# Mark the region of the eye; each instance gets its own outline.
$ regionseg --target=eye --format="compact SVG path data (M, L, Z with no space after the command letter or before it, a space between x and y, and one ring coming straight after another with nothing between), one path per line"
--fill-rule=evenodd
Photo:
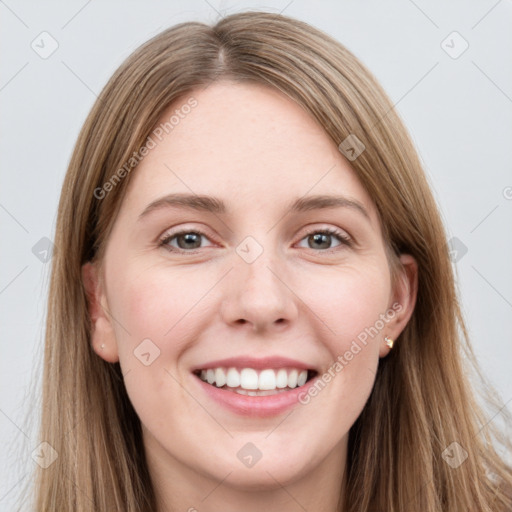
M337 249L334 248L343 245L348 246L352 246L352 242L349 236L345 233L339 230L331 228L326 228L326 229L310 231L302 240L306 240L310 248L315 249L320 249L324 251L329 252ZM331 245L333 239L339 243L333 247Z
M306 240L310 249L319 249L323 252L332 252L338 250L335 248L343 245L350 247L352 246L352 239L344 232L330 227L325 229L310 231L301 241ZM172 234L166 233L160 241L158 245L163 247L172 252L191 252L202 247L202 238L209 239L203 232L192 230L183 230ZM333 248L332 244L333 240L338 242Z
M201 237L207 238L206 235L198 231L184 230L173 234L167 234L159 241L159 246L163 246L170 251L176 250L189 252L186 250L201 248Z

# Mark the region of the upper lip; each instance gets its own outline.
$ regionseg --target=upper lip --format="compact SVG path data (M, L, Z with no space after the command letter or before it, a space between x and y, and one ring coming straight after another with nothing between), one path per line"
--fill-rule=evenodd
M194 372L200 370L213 368L226 367L251 368L258 369L269 369L289 367L294 368L308 370L314 370L314 368L310 365L294 359L278 356L270 356L262 358L256 358L248 356L238 356L240 357L235 357L206 362L202 364L193 367L191 371Z

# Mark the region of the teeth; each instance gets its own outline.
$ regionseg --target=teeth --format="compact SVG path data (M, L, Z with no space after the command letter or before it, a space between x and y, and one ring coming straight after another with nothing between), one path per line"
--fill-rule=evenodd
M302 372L298 374L297 385L299 387L305 384L305 383L307 379L307 373Z
M239 387L240 385L240 375L238 371L234 368L230 368L227 373L227 376L226 383L228 387Z
M297 386L297 380L298 374L297 370L292 370L288 375L288 383L289 387L294 388Z
M209 384L213 384L215 381L215 373L213 369L208 369L206 372L206 379Z
M234 392L238 394L253 396L267 396L277 394L288 391L289 389L290 388L285 389L273 390L266 390L250 391L240 388L233 391Z
M259 376L258 385L258 389L263 390L272 390L276 389L276 375L274 371L270 369L262 371Z
M259 382L258 378L258 374L255 369L248 368L244 368L241 372L240 382L240 386L244 389L251 390L257 390ZM223 371L222 369L219 370Z
M219 368L215 369L215 382L217 387L222 387L225 383L226 385L226 375L222 369L223 368Z
M283 388L288 386L288 378L287 371L284 369L279 369L276 376L276 384L277 388Z
M218 387L239 388L240 394L256 395L275 394L271 391L282 390L287 387L292 389L305 384L307 379L308 374L308 370L288 369L282 368L278 370L270 369L265 369L260 371L250 368L244 368L240 371L236 368L232 367L228 369L224 368L207 369L200 372L200 379ZM261 393L258 391L269 391L269 393Z

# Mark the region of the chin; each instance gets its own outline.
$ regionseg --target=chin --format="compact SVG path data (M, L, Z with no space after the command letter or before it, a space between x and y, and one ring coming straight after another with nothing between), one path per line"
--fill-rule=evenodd
M241 491L261 491L278 489L285 485L292 483L306 475L308 471L308 467L302 463L306 460L311 459L300 452L300 460L292 460L278 453L273 456L269 455L263 457L251 467L247 467L236 459L237 464L229 463L215 466L215 479L221 481L225 479L224 483Z

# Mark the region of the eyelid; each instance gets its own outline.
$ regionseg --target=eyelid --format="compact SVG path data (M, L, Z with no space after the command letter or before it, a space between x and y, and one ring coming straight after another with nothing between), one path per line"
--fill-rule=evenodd
M328 225L321 226L315 225L313 227L309 226L304 229L304 233L302 236L301 240L306 236L319 232L327 232L331 234L335 235L347 240L353 241L352 236L345 230L336 226Z

